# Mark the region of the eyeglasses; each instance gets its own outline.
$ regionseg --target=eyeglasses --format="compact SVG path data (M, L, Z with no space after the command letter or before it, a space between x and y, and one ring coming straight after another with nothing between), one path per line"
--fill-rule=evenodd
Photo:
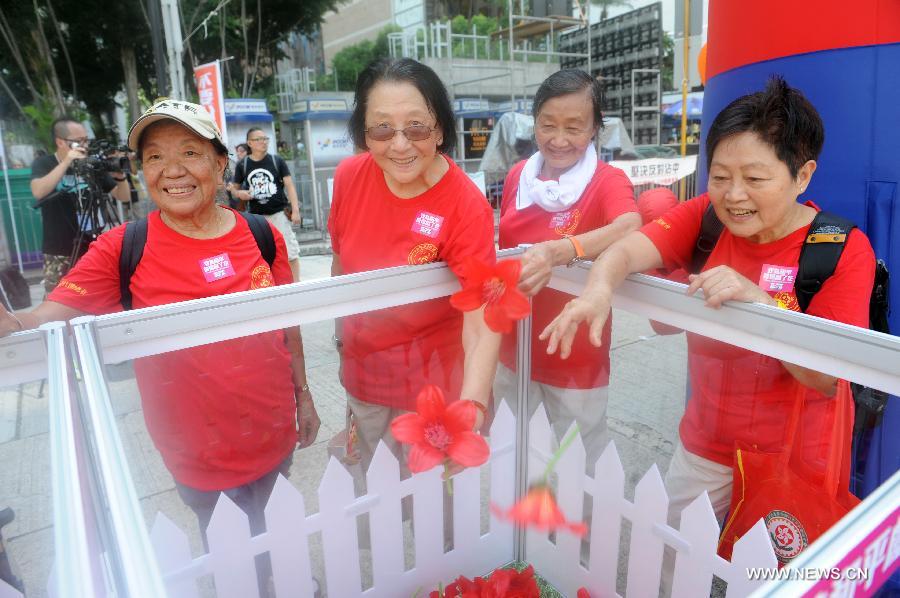
M65 138L61 138L65 141L70 144L76 143L82 146L88 145L90 140L86 137L82 138L72 139Z
M392 139L397 132L401 132L410 141L423 141L431 136L435 129L424 125L411 125L403 129L395 129L387 125L379 125L365 129L365 133L373 140L378 141L388 141Z
M249 139L249 141L254 142L258 142L260 141L267 142L269 141L269 137L257 137Z
M545 125L536 126L536 131L544 137L551 137L560 136L567 139L574 139L593 135L593 129L583 129L575 127L571 127L558 128L552 125Z

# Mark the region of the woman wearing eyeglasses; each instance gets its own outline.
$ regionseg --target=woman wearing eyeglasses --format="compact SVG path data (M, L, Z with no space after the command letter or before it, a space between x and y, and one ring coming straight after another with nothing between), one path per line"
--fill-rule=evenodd
M602 129L602 87L598 81L580 69L567 69L552 74L538 87L533 104L535 142L539 151L513 167L506 177L501 205L499 245L504 248L533 244L523 255L519 289L534 297L531 378L529 393L530 412L542 403L560 440L574 420L579 424L590 471L606 444L606 414L610 364L609 351L610 325L605 328L602 348L590 347L585 332L577 339L580 349L566 362L538 347L536 333L543 329L572 296L546 287L553 267L594 258L614 242L641 225L631 183L622 171L599 161L594 145L597 133ZM516 336L506 335L501 351L502 367L498 370L495 397L507 397L515 391Z
M299 244L290 225L301 223L298 198L287 163L280 156L267 153L269 138L261 128L251 128L247 133L247 143L250 149L250 153L237 162L232 183L229 188L233 197L248 202L250 212L262 215L281 232L286 242L289 262L295 283L299 280ZM286 199L290 202L291 215L289 221L285 213Z
M446 154L456 143L456 127L447 91L435 73L428 67L410 59L373 61L358 77L354 108L349 124L351 138L361 153L344 160L336 170L329 223L333 252L333 276L396 266L443 261L461 279L463 260L470 255L488 263L495 262L493 213L484 195ZM482 310L460 314L445 297L345 318L337 323L335 340L342 357L342 380L357 426L358 444L363 467L367 468L379 440L383 440L399 457L399 449L390 433L389 424L397 414L416 409L415 398L425 384L440 385L449 400L472 400L478 408L476 428L482 423L496 366L499 337L485 326Z

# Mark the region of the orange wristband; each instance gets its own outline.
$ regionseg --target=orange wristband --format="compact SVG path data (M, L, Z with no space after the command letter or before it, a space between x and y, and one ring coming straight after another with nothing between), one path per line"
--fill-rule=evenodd
M567 266L571 266L577 262L582 261L588 261L585 257L585 253L579 241L573 236L567 236L566 238L571 242L573 247L575 251L575 256L567 264Z
M572 244L576 254L575 259L585 258L585 253L580 243L575 236L567 236L568 239Z

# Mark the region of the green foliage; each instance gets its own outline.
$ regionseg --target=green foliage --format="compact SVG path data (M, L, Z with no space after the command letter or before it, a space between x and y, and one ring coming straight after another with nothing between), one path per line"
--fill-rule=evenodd
M390 54L388 34L396 31L400 31L400 27L392 25L380 31L375 41L367 40L346 47L337 52L332 60L332 73L317 78L317 87L319 91L335 90L335 73L337 77L337 90L350 91L354 90L359 73L372 61L386 57Z
M55 146L50 128L52 123L56 119L55 107L49 101L45 100L39 103L26 105L23 109L31 121L34 128L34 134L40 146L49 151L54 151Z
M666 91L674 89L674 41L671 35L667 32L663 30L662 45L663 54L661 67L661 88Z

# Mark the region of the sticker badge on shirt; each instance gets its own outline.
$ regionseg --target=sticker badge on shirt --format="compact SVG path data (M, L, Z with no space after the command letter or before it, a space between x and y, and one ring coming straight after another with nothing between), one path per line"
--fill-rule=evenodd
M440 216L424 211L420 211L417 215L412 226L412 231L432 238L436 238L441 228L444 218Z
M763 264L759 285L764 291L771 292L783 292L790 293L793 289L798 271L798 267L779 266L780 265Z
M205 278L208 283L235 275L235 271L230 260L227 253L223 253L215 256L199 260L199 264Z

